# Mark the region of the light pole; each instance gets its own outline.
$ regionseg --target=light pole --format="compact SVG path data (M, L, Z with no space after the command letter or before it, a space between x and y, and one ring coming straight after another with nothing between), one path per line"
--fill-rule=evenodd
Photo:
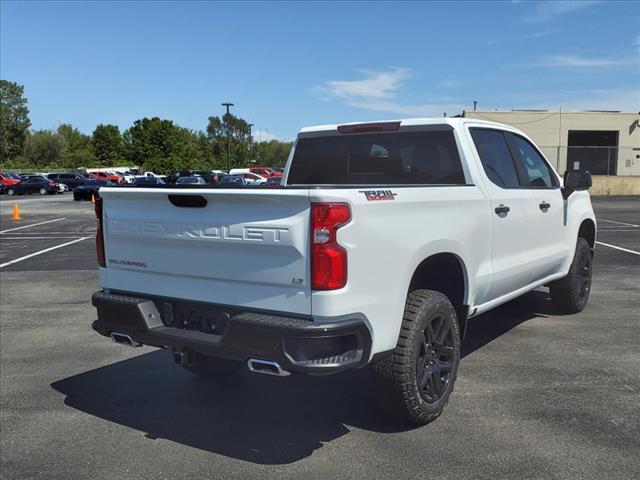
M249 167L251 166L252 158L252 127L255 125L250 123L248 124L249 132Z
M227 143L228 165L228 171L232 170L231 169L231 159L230 142L230 138L229 117L230 113L229 110L231 106L234 106L234 104L229 102L223 102L221 105L226 107L226 115L225 119L227 134Z

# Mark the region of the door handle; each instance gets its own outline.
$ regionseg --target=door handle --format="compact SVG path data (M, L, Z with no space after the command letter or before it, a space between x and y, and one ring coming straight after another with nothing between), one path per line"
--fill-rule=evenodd
M510 208L509 207L502 204L499 205L499 206L495 208L495 213L499 215L499 216L504 215L506 215L510 210Z
M551 205L548 203L543 201L543 202L539 204L539 208L544 212L549 209Z

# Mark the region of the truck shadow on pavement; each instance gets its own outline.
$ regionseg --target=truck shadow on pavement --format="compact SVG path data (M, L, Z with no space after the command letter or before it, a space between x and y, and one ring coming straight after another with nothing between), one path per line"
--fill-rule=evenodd
M349 427L383 433L406 431L416 427L384 415L379 406L380 388L368 368L335 376L323 377L272 377L252 374L245 369L236 376L221 380L207 380L196 377L174 365L169 352L158 350L54 382L51 386L65 396L66 405L91 415L143 432L151 439L161 438L228 457L261 464L287 464L303 459L327 443L349 433ZM467 356L498 337L526 321L552 312L546 293L532 291L528 295L471 320L463 346L463 356Z

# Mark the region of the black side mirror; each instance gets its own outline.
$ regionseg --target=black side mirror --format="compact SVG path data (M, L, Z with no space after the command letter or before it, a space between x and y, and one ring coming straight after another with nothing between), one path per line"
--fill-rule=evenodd
M567 170L564 174L564 182L563 195L566 200L574 191L587 190L592 186L592 177L590 171L572 170Z

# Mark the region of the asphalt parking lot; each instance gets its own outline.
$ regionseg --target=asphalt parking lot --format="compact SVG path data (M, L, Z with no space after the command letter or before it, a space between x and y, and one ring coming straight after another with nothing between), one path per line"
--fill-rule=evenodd
M430 425L418 429L386 418L378 408L376 387L366 369L333 377L267 377L244 372L237 377L217 383L198 379L173 364L168 352L145 347L134 350L117 346L92 331L89 324L96 316L89 297L98 287L94 249L95 217L90 202L74 202L69 196L0 198L0 362L1 478L47 478L84 479L191 478L451 478L460 479L545 478L640 478L640 254L640 198L594 198L599 227L591 300L584 312L576 315L556 315L544 290L532 292L470 322L455 392L443 415ZM18 204L24 220L15 222L10 219L14 202Z

